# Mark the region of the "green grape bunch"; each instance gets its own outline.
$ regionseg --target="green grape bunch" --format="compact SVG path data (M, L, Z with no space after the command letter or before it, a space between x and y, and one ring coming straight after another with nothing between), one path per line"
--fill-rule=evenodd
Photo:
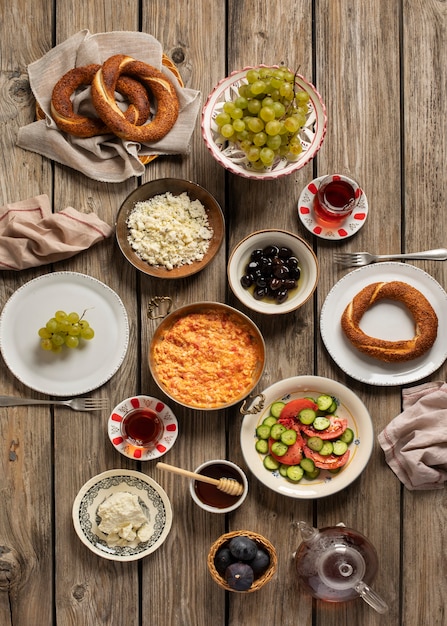
M305 125L309 111L309 93L296 87L295 74L284 68L265 67L256 69L249 69L246 74L246 82L239 85L236 99L225 102L215 118L221 139L237 144L254 169L262 169L272 166L276 159L285 158L289 161L297 160L303 149L300 137L300 130Z
M40 339L40 345L43 350L56 353L61 352L64 346L68 348L73 349L80 347L82 339L89 341L93 338L95 334L93 329L84 317L85 310L81 316L75 312L66 313L65 311L59 310L46 323L46 325L38 330L38 335Z

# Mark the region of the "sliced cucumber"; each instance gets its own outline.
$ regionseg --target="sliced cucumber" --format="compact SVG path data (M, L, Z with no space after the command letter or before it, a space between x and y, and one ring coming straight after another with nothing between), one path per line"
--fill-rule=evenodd
M277 422L277 419L273 416L271 415L269 416L263 420L262 424L271 427Z
M319 475L321 470L319 469L321 468L315 468L313 472L305 472L305 477L309 480L315 480Z
M349 445L353 440L354 438L354 433L352 429L348 427L342 434L339 439Z
M316 417L316 413L313 409L307 408L301 410L298 415L299 420L302 424L309 425L313 423Z
M338 405L336 401L334 399L330 407L328 408L327 413L333 414L337 409Z
M279 472L281 476L286 477L287 477L287 470L289 466L284 464L281 464L279 468Z
M271 452L277 456L280 457L284 455L287 451L288 449L288 445L280 441L276 441L272 444L271 448Z
M274 471L279 469L281 463L275 459L270 455L267 455L264 459L263 463L265 468L270 471Z
M328 470L331 474L335 475L339 473L340 472L342 468L340 466L339 468L335 468Z
M324 441L321 438L317 436L313 436L308 439L307 444L310 449L314 451L319 452L323 446Z
M292 445L296 442L297 438L297 432L293 429L288 429L282 433L280 437L280 441L288 446Z
M270 433L270 435L274 440L279 440L281 436L281 434L287 430L285 426L281 424L277 423L272 426Z
M346 452L348 448L348 444L340 439L339 439L334 442L333 443L333 453L338 456L342 456Z
M271 405L270 410L271 415L277 418L278 418L281 412L285 405L285 403L281 401L276 401L278 402L275 402Z
M327 411L332 404L333 400L333 397L329 395L325 394L322 394L317 397L316 403L318 407L321 411Z
M289 466L287 469L287 478L293 482L297 482L301 480L304 474L304 470L299 466L301 465L292 465L294 466Z
M255 447L256 451L261 454L267 454L268 450L268 441L265 439L258 439L256 442Z
M330 424L330 420L326 417L320 416L321 417L316 417L312 425L316 429L314 430L322 431L328 428Z
M324 456L328 456L333 453L333 445L331 441L324 441L322 446L319 452L320 455Z
M256 429L256 436L260 439L267 440L270 436L271 430L270 426L264 425L266 424L260 424Z
M300 463L300 465L302 468L306 473L310 473L314 472L315 468L315 464L313 460L309 458L303 458Z

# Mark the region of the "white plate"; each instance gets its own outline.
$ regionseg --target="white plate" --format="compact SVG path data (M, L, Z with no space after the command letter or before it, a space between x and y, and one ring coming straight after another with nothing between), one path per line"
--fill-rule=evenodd
M372 422L368 411L357 395L340 383L323 377L313 376L299 376L283 380L273 384L263 392L264 402L262 410L245 416L241 427L241 446L245 461L253 474L260 482L279 494L294 498L307 499L315 499L331 495L345 488L358 477L367 465L372 451L374 436ZM278 471L271 472L264 468L263 463L264 455L259 454L255 448L257 427L268 415L271 404L276 401L287 401L308 396L316 397L321 394L327 394L336 398L340 403L337 412L337 416L348 419L348 425L354 432L354 441L350 446L351 454L348 462L338 474L332 474L326 470L322 470L318 478L310 481L304 478L298 483L292 483L280 475ZM254 399L247 411L255 411L260 397Z
M417 381L431 374L442 365L447 356L447 294L435 279L425 272L414 266L401 263L386 262L369 265L355 270L344 276L331 290L327 296L321 311L320 328L322 339L330 355L343 371L356 380L373 385L384 386L397 386ZM340 320L345 308L357 293L370 283L395 280L406 282L421 292L430 302L438 317L438 336L430 351L418 358L404 363L387 363L371 358L357 350L344 335L341 328ZM382 301L364 315L362 322L362 329L372 336L388 340L408 339L414 336L414 324L409 312L397 303Z
M74 272L57 272L44 275L28 282L18 289L5 304L0 319L0 349L6 364L11 371L22 383L39 392L54 396L75 396L94 390L109 380L116 372L124 359L128 345L129 333L127 313L121 300L113 290L93 277ZM75 311L80 314L87 308L86 317L95 332L95 337L90 342L83 342L82 348L65 349L59 354L42 351L37 331L60 309L67 312Z
M302 191L298 203L298 216L304 226L314 235L327 240L341 240L349 238L358 232L364 226L368 213L368 203L366 195L363 191L356 209L340 224L336 227L322 226L315 218L313 210L314 200L319 184L326 176L321 176L311 181Z
M172 523L172 512L170 502L167 495L158 483L151 478L139 472L125 469L106 471L90 479L80 490L74 501L72 513L74 526L79 538L92 552L106 559L120 561L130 561L142 558L158 549L165 540L170 530ZM97 528L101 520L97 515L98 506L108 497L119 491L128 492L138 496L142 509L147 517L151 528L151 536L148 541L143 542L134 547L109 547L106 541L106 535Z
M120 453L129 458L143 461L150 460L163 456L174 444L178 435L178 423L176 417L168 406L158 399L148 396L141 395L131 397L124 400L112 410L108 423L108 433L110 440L113 445ZM143 449L133 446L125 441L121 435L121 429L120 425L123 418L128 412L141 406L147 407L158 413L163 423L164 430L162 435L156 445L153 449Z

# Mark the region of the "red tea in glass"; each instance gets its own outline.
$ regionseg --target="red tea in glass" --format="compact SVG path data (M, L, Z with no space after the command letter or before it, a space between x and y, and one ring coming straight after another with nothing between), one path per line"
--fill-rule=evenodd
M331 175L322 180L314 199L314 212L317 220L330 225L333 225L342 221L351 214L358 202L361 193L358 184L354 181L346 177L339 175Z
M135 446L149 448L155 446L161 435L163 430L162 422L158 414L149 408L141 407L130 412L125 416L121 424L123 437L130 443Z

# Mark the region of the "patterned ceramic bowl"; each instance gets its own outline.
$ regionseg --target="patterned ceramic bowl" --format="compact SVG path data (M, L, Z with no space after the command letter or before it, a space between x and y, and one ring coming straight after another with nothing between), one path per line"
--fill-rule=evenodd
M305 124L301 129L299 134L302 151L298 158L292 162L285 157L277 157L272 165L261 170L254 168L236 142L229 140L224 140L219 133L216 117L223 110L224 104L237 98L239 87L247 81L246 76L248 70L267 67L263 64L254 68L249 67L233 72L227 77L219 82L207 99L202 112L202 134L205 142L213 157L224 167L233 173L246 178L266 180L278 178L293 173L309 162L316 154L322 145L326 132L327 121L326 108L320 95L312 84L299 74L295 74L295 88L304 91L309 95L308 108Z
M123 469L117 469L104 472L90 479L80 490L74 501L72 512L74 527L79 538L93 553L106 559L118 561L133 561L144 557L158 549L168 536L172 522L172 512L170 502L167 495L158 483L141 472ZM122 517L119 521L121 528L115 527L111 530L113 519L107 519L107 533L102 524L106 521L98 513L102 511L100 507L110 498L115 498L123 493L126 497L132 496L138 504L129 514L129 524L124 525ZM129 530L137 536L129 535ZM144 524L144 534L141 530Z

